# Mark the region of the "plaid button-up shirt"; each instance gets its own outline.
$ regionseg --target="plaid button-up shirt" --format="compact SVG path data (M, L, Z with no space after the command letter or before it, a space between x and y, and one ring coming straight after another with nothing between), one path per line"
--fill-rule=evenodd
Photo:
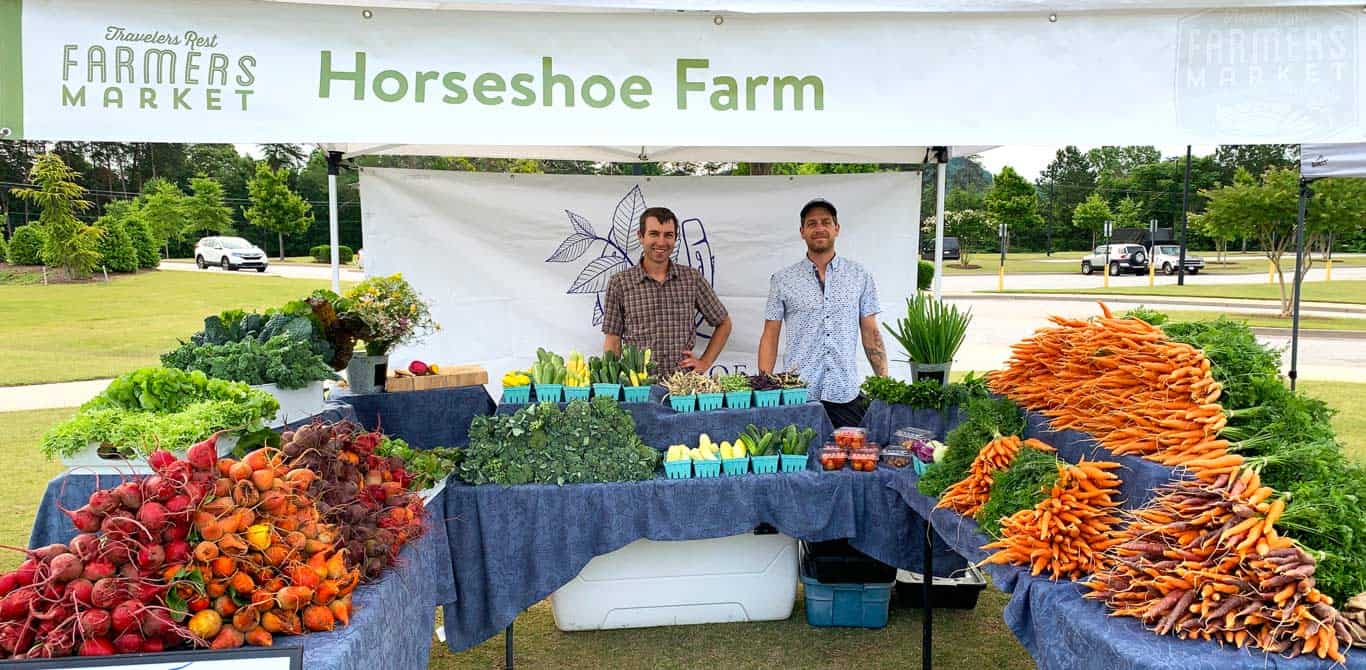
M824 287L820 282L815 264L807 258L772 275L764 319L783 322L785 370L795 369L808 384L810 398L842 404L855 399L859 392L858 351L861 341L860 318L880 312L876 286L871 274L855 262L836 256L827 266Z
M677 370L684 351L691 351L695 343L697 326L696 315L700 312L707 323L716 328L727 318L727 312L711 287L695 269L670 263L665 279L661 282L651 279L640 263L618 273L609 280L603 307L604 311L602 330L605 334L620 336L624 344L651 349L658 377L667 376Z

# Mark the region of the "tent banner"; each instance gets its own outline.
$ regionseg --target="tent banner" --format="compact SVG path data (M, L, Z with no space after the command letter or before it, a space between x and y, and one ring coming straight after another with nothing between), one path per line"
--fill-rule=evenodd
M1306 179L1312 179L1332 177L1345 177L1366 178L1366 144L1302 144L1301 149L1301 176Z
M754 373L771 274L804 258L806 247L799 234L799 209L813 197L826 198L839 209L838 253L863 265L875 277L885 320L896 319L916 286L920 177L916 172L785 177L638 177L501 174L366 168L360 173L364 267L367 277L400 273L432 303L433 315L443 328L424 342L402 347L390 356L393 364L405 365L413 359L443 363L481 363L490 369L490 384L497 388L502 372L529 367L539 346L566 356L572 348L587 356L602 352L601 307L609 278L639 262L638 220L645 207L668 206L681 221L675 262L693 267L710 283L729 313L735 328L714 370ZM711 328L699 320L696 354L705 350Z
M907 147L928 145L1345 142L1366 140L1362 119L1362 12L1356 7L1180 9L1167 5L1124 12L877 14L783 14L500 12L375 8L230 0L0 0L0 136L46 140L359 143L531 147Z

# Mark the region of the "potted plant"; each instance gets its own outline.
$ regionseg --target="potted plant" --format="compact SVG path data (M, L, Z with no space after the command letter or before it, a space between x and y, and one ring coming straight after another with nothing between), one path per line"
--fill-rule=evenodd
M910 364L912 382L922 379L932 380L946 385L954 355L963 342L971 317L971 310L960 312L956 306L935 299L928 294L922 292L907 300L907 313L905 318L897 320L895 329L891 324L882 324L901 345L906 358L901 360Z
M747 409L751 407L752 391L748 376L738 372L719 376L717 380L725 396L725 403L727 407L734 409Z
M355 393L372 393L382 391L387 373L388 356L395 346L414 342L439 329L439 325L432 319L428 303L399 273L389 276L368 278L346 293L347 308L364 323L365 331L362 337L365 343L366 355L353 357L347 367L349 384Z

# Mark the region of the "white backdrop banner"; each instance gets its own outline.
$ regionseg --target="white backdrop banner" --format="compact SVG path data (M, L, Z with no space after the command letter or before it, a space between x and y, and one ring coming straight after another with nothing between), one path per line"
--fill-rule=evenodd
M211 142L325 142L522 147L614 147L622 157L634 157L641 147L909 147L929 145L1328 142L1366 141L1361 114L1363 87L1362 13L1357 6L1256 8L1231 0L1228 8L1184 9L1173 3L1116 11L1039 11L1015 13L965 12L781 14L506 12L408 10L222 0L10 0L0 3L0 137L56 140Z
M481 363L488 367L494 388L505 370L529 366L538 346L564 354L575 348L586 356L602 351L599 305L611 275L638 262L638 214L647 206L669 206L682 221L678 259L696 268L710 281L732 317L735 329L718 364L728 370L756 372L756 355L771 273L802 258L806 248L798 233L799 208L813 197L825 197L838 207L842 231L836 245L839 253L864 265L875 275L885 315L899 313L915 288L921 175L913 172L785 177L632 177L521 175L365 168L360 177L366 275L400 273L427 297L443 330L424 343L395 351L392 361L404 365L413 358L441 362ZM699 337L696 352L701 353L707 341Z

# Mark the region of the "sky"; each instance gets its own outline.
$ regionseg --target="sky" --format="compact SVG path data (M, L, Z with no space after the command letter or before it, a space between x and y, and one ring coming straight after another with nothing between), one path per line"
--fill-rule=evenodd
M981 164L994 174L999 173L1004 166L1011 166L1027 180L1033 182L1054 158L1057 150L1063 146L1004 145L980 154ZM1164 157L1185 156L1186 145L1157 145ZM1213 154L1218 145L1193 145L1192 156L1198 156ZM1095 145L1078 145L1078 149L1084 153Z

